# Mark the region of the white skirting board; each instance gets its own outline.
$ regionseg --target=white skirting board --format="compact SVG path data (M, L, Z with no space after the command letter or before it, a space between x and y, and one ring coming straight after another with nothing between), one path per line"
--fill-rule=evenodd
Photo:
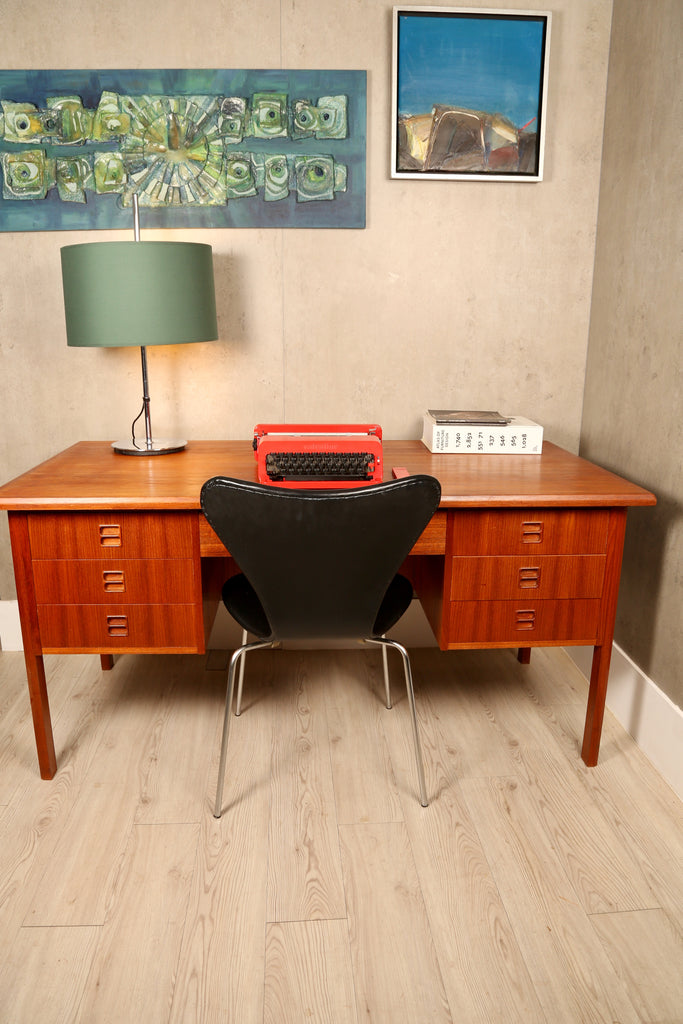
M19 651L23 650L18 604L17 600L0 600L0 650L11 651Z
M679 796L683 800L683 712L629 657L615 642L612 651L606 704L620 723L634 739L645 755ZM589 679L593 649L589 647L568 647L567 652L584 675Z
M611 661L607 705L622 725L634 738L644 753L683 800L683 712L638 668L618 645L614 643ZM409 647L436 646L436 642L419 603L416 599L391 636ZM17 601L0 601L0 650L13 651L23 650ZM241 631L221 606L216 618L210 640L210 647L232 649L240 643ZM571 647L566 650L588 680L590 674L592 647Z

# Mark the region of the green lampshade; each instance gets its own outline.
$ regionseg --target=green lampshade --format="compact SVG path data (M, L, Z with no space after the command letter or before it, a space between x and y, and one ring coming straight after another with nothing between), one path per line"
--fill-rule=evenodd
M123 241L85 243L63 247L61 251L63 286L68 346L104 347L160 345L214 340L218 338L211 245L196 243Z

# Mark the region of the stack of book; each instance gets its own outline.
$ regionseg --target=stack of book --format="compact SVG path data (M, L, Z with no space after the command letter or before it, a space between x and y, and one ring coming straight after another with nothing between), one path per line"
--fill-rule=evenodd
M494 411L436 410L430 409L424 416L422 441L431 452L440 453L493 454L541 454L543 439L543 427L528 419L517 416L504 416Z

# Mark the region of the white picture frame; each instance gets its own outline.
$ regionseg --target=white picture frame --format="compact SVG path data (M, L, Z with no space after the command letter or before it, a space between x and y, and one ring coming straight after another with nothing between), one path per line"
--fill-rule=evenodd
M391 177L421 180L470 180L534 182L542 181L546 121L551 12L421 6L394 6L393 17Z

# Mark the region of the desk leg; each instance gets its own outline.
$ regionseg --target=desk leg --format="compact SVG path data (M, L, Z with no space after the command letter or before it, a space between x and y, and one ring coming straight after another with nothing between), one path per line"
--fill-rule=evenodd
M110 654L101 654L100 657L101 667L102 671L108 671L113 669L114 663L114 656Z
M11 513L9 515L9 524L25 661L37 751L41 778L50 779L54 777L57 767L37 612L32 566L27 513Z
M517 658L519 663L525 665L530 664L531 652L531 647L521 647L518 649Z
M26 654L25 659L35 738L41 778L48 780L53 778L57 769L57 765L43 659L42 655L32 656Z
M594 648L582 750L582 759L589 768L597 765L602 727L603 722L612 646L611 638L609 644Z
M594 647L581 757L587 766L597 766L611 656L627 514L626 508L610 509L610 522L607 545L607 557L603 590L600 634L601 644Z

